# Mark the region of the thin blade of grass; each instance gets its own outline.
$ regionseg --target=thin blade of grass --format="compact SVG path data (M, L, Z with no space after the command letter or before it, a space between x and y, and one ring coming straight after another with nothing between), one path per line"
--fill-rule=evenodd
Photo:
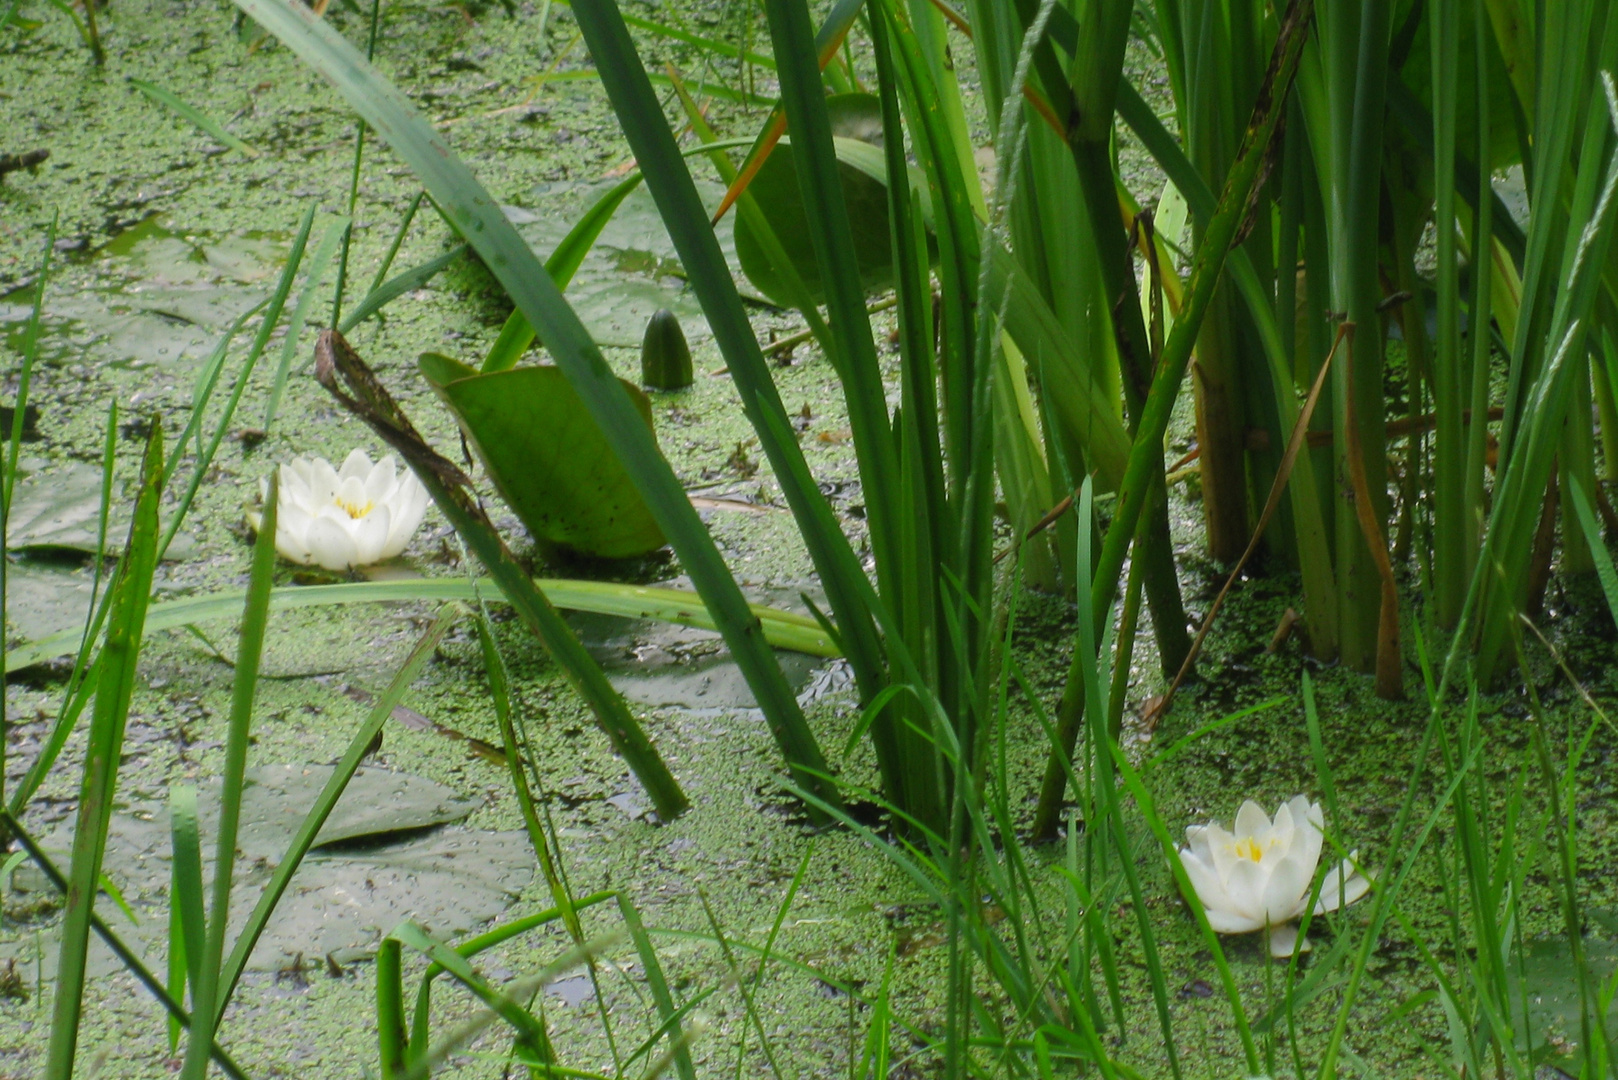
M189 1040L181 1080L201 1080L205 1075L217 1017L223 1012L218 1006L220 972L224 957L249 741L276 559L275 540L279 507L279 469L271 475L254 548L236 659L220 793L220 811L214 863L214 878L206 939L193 972L193 1011L199 1019Z
M267 432L279 410L304 326L320 291L321 283L349 224L348 218L340 218L328 225L308 263L304 287L294 308L283 341L281 354L274 377L262 427Z
M226 146L239 152L248 157L259 157L259 151L241 139L227 131L221 124L200 110L192 106L168 91L149 82L135 78L129 78L128 82L148 98L168 108Z
M339 327L345 334L400 296L422 287L440 272L469 254L470 246L462 244L420 265L400 273L372 290L351 310L342 319Z
M73 842L71 876L65 902L53 1014L45 1075L50 1080L71 1080L76 1053L87 971L88 941L117 781L117 776L157 554L157 521L164 466L161 422L154 418L143 465L140 493L112 601L107 640L103 648Z

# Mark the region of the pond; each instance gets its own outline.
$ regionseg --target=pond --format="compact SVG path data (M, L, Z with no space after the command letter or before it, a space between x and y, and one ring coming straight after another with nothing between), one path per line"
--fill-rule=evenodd
M433 265L345 334L438 452L474 473L482 506L537 575L692 589L687 567L668 549L609 563L537 545L475 459L415 358L430 351L473 366L495 345L513 308L502 286L438 214L409 168L292 51L226 5L188 0L121 0L98 11L108 61L96 68L67 15L30 2L0 32L0 154L49 151L46 159L0 177L0 358L13 402L47 235L54 237L7 543L7 649L66 633L72 644L8 673L5 791L25 783L64 709L76 637L123 549L138 492L142 446L159 423L178 471L162 508L167 523L232 394L241 394L153 581L153 609L230 592L229 611L147 634L128 712L98 913L163 982L173 979L171 791L195 786L202 853L211 868L253 534L244 516L279 463L390 450L313 377L315 337L393 275ZM666 822L560 667L485 578L482 586L564 889L577 899L613 889L634 906L685 1021L696 1075L862 1076L878 1040L895 1077L939 1076L953 950L944 915L873 803L883 781L848 660L781 649L781 668L850 799L851 824L818 829L787 786L770 725L718 632L619 614L569 610L567 623L628 704L692 805ZM246 963L218 1037L246 1075L377 1076L378 942L407 919L449 944L552 907L555 891L535 859L474 620L457 618L407 685ZM1170 832L1322 790L1322 755L1334 786L1328 827L1380 882L1394 881L1410 838L1449 798L1437 750L1405 803L1429 715L1412 662L1403 704L1379 700L1368 677L1270 641L1302 585L1278 554L1242 575L1203 649L1198 672L1159 722L1146 719L1168 684L1145 611L1128 679L1121 744ZM987 904L977 926L1029 925L1047 979L1096 911L1106 922L1090 1003L1104 1044L1140 1076L1235 1075L1244 1053L1223 980L1244 1002L1274 1070L1317 1060L1337 1018L1345 966L1283 1010L1286 965L1271 963L1261 933L1220 939L1230 966L1210 952L1128 790L1134 899L1117 873L1082 913L1061 885L1078 843L1026 844L1029 910ZM634 164L566 4L385 4L374 59L462 158L542 259ZM1529 865L1507 942L1532 1002L1519 1024L1548 1061L1577 1074L1578 1009L1552 856L1530 835L1550 806L1535 730L1557 756L1593 728L1576 770L1575 849L1590 971L1607 979L1618 961L1614 731L1585 707L1618 695L1608 619L1597 586L1573 578L1552 590L1550 634L1579 689L1548 654L1534 653L1527 687L1477 699L1474 812L1493 830L1511 799ZM748 601L803 616L828 605L825 586L649 190L631 192L582 258L564 293L616 375L637 383L646 320L670 308L690 341L695 382L646 396L658 444ZM230 934L238 932L319 792L440 611L437 598L275 607L268 623L251 733ZM1362 1075L1440 1076L1430 1049L1451 1037L1430 964L1456 917L1454 819L1444 816L1367 957L1341 1055ZM645 955L613 902L580 910L598 960L526 985L559 1063L592 1075L643 1075L659 1022ZM0 878L0 1075L40 1075L51 1035L63 901L43 871L22 862ZM1014 584L1017 611L1006 635L1017 666L996 748L1008 815L1026 829L1050 744L1039 720L1061 697L1080 619L1070 598ZM815 340L770 352L770 370L813 478L860 558L871 558L871 527L843 381ZM167 1076L179 1071L185 1041L123 962L93 941L78 1051L80 1075ZM769 116L775 73L649 30L636 36L649 71L681 71L722 136L750 139ZM352 572L277 564L277 588L467 582L483 571L436 507L399 557ZM89 745L86 720L71 733L18 819L66 868ZM1207 558L1196 479L1169 488L1169 522L1187 614L1200 624L1231 567ZM476 973L497 988L542 973L576 943L559 917L475 955ZM623 4L710 38L767 47L768 23L754 4ZM1357 949L1373 909L1369 899L1317 923L1296 979ZM307 212L306 258L257 367L236 383ZM440 1075L508 1076L512 1034L500 1027L453 1053ZM979 167L991 179L996 158L968 43L952 42ZM776 306L736 268L753 333L766 345L805 331L800 313ZM872 314L889 407L902 401L898 310ZM1164 178L1138 140L1119 137L1119 174L1137 197L1156 199ZM435 1036L483 1013L475 996L441 978L429 1013ZM1168 111L1162 62L1138 39L1127 65ZM1189 393L1176 404L1166 445L1172 459L1192 448L1197 424ZM983 973L981 1007L1022 1041L1034 1037ZM363 44L370 12L334 2L324 21ZM726 183L698 163L698 197L712 211ZM406 947L403 984L412 996L429 959ZM218 382L189 443L176 445L210 379ZM225 142L164 101L177 99L235 137ZM105 562L97 566L103 481L111 480ZM726 260L739 262L730 223L717 228Z

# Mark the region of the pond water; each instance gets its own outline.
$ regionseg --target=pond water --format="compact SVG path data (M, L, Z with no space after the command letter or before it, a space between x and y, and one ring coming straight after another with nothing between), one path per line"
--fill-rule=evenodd
M220 337L247 315L223 377L228 388L305 209L316 206L311 247L346 213L355 119L330 90L286 51L216 2L119 0L102 15L109 64L93 69L67 19L30 4L37 29L0 28L0 153L49 149L41 167L0 179L0 351L10 399L41 246L54 219L57 239L12 532L8 643L80 626L91 592L107 406L117 402L115 506L132 493L141 440L155 417L177 435ZM874 988L895 951L894 1002L904 1025L936 1025L944 954L936 912L892 861L851 831L811 832L781 785L770 735L716 635L638 620L579 614L571 622L631 704L693 802L681 820L658 824L643 793L536 641L502 613L496 624L574 894L619 889L638 906L677 994L704 998L705 1032L692 1048L700 1076L768 1072L752 1024L714 935L761 947L802 869L751 1005L795 1076L848 1076L870 1013L837 987ZM375 1069L375 940L407 916L449 939L550 906L513 797L476 638L465 625L453 631L407 694L243 980L220 1037L250 1075L363 1076ZM388 5L376 54L545 255L628 156L561 4L541 37L533 2L511 21L498 5ZM635 378L640 328L659 306L679 312L694 351L696 385L651 397L658 440L750 597L793 610L818 592L811 566L645 192L628 201L567 291L619 374ZM1129 745L1144 757L1240 707L1271 705L1201 738L1150 777L1160 810L1174 824L1231 818L1243 796L1271 805L1317 783L1298 690L1299 654L1264 650L1298 583L1281 574L1249 579L1231 600L1193 684L1154 733L1132 726ZM287 610L272 617L250 758L260 793L241 851L261 881L300 810L432 617L429 605L397 603ZM135 693L107 871L130 910L99 908L160 974L166 969L169 786L194 782L203 793L205 846L232 688L233 624L218 622L150 638ZM244 585L250 550L243 512L278 461L384 449L309 377L310 330L286 348L274 337L156 584L161 599ZM429 349L473 364L496 339L509 307L482 267L461 258L348 334L434 445L459 456L454 424L414 368ZM1378 702L1359 675L1314 671L1344 819L1333 823L1379 869L1426 709ZM35 1075L47 1044L56 906L37 872L0 882L0 975L0 1075ZM1179 1030L1201 1034L1182 1050L1192 1075L1227 1075L1238 1049L1213 968L1159 858L1146 846L1139 861ZM543 1010L564 1063L602 1073L647 1035L643 966L625 944L610 951L598 985L574 974L547 987ZM864 535L862 501L840 386L824 356L804 345L774 372L817 478L856 543ZM86 1074L167 1077L176 1065L160 1010L110 955L97 955L81 1047ZM376 272L418 187L384 145L367 138L349 262L350 307ZM23 671L9 682L8 788L24 776L60 707L65 666ZM1062 600L1027 596L1013 646L1047 704L1059 693L1074 626ZM1158 1029L1133 918L1117 918L1125 1028L1111 1031L1146 1075L1162 1074ZM823 747L841 749L858 717L848 674L839 662L782 654ZM1376 1075L1414 1075L1427 1041L1444 1037L1442 1011L1422 999L1395 1028L1372 1027L1348 1042ZM1609 728L1590 757L1580 839L1585 866L1618 866ZM1367 1025L1411 1001L1422 986L1420 956L1404 930L1389 932L1368 969ZM62 853L85 753L83 730L71 737L23 820ZM541 970L570 944L555 923L481 954L478 969L495 983ZM1173 507L1187 604L1200 617L1223 578L1197 551L1195 493L1176 488ZM1525 708L1504 696L1484 701L1489 778L1514 776L1527 752ZM434 512L389 576L464 577L463 554L444 519ZM1578 644L1595 606L1573 593L1560 600L1568 659L1598 698L1618 690L1604 650ZM220 120L258 154L231 151L125 82L147 79ZM456 243L425 204L399 248L393 272L430 262ZM1032 793L1043 758L1033 712L1018 698L1009 772ZM1256 1014L1272 992L1262 945L1249 937L1230 946L1236 977ZM1443 924L1443 901L1430 869L1418 869L1404 904L1417 930ZM1129 714L1163 688L1149 634L1142 632ZM452 1060L446 1075L501 1076L504 1037ZM851 786L876 785L875 760L864 741L834 763ZM802 321L761 303L749 308L762 341L798 332ZM1524 907L1524 935L1552 934L1559 919L1548 891ZM440 984L434 1027L473 1015L470 997ZM762 113L717 100L710 120L750 135ZM742 4L692 5L709 25L739 32ZM658 555L632 569L633 580L681 582L679 566ZM694 51L647 39L648 64L698 65ZM1554 711L1577 702L1549 667L1534 677ZM1127 144L1124 175L1141 195L1161 185ZM1618 910L1618 874L1590 880L1590 905ZM292 374L273 421L262 425L283 351ZM1324 998L1299 1032L1307 1046L1334 1018ZM310 327L329 322L330 277L308 305ZM327 18L354 39L364 20L335 3ZM1591 927L1594 954L1611 963L1610 924ZM490 493L486 503L509 537L522 529ZM278 584L330 580L283 564ZM593 933L618 928L604 907L586 917ZM1185 414L1170 435L1176 457L1190 440ZM107 530L115 552L127 517Z

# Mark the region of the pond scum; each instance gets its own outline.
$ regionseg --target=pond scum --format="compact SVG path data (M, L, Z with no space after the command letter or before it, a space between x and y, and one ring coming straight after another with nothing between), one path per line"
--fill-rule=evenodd
M0 737L0 1076L1042 1077L1618 1077L1618 847L1611 483L1618 480L1618 16L1605 0L585 0L439 6L376 0L0 1L0 508L7 678Z

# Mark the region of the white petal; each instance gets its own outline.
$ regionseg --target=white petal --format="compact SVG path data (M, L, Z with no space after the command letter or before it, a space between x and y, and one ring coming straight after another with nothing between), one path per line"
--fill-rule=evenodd
M1323 814L1319 803L1309 803L1303 795L1295 796L1294 802L1305 801L1307 808L1305 816L1316 828L1323 828Z
M1276 861L1265 884L1264 907L1267 920L1273 925L1301 915L1301 907L1306 904L1314 869L1313 863L1305 864L1297 857L1289 855Z
M1294 952L1308 952L1312 947L1307 939L1301 937L1296 926L1290 923L1271 926L1269 932L1269 946L1272 957L1280 959L1290 958Z
M1261 929L1264 924L1262 920L1251 918L1232 911L1210 909L1205 912L1211 929L1220 934L1235 934L1246 933Z
M1256 802L1247 799L1238 811L1233 832L1237 838L1251 837L1263 847L1270 833L1272 826L1270 819Z
M1208 845L1212 863L1221 880L1228 883L1236 862L1239 861L1233 850L1236 839L1215 822L1205 827L1203 835Z
M354 566L366 566L381 560L390 534L391 515L388 506L378 506L365 516L355 521L352 534L356 550Z
M289 503L307 507L311 500L310 487L307 474L288 466L283 465L279 470L279 498L283 506ZM267 484L265 484L265 495L267 498Z
M363 481L359 477L350 476L342 479L334 497L352 517L354 511L364 511L370 501L367 496Z
M316 458L309 462L306 478L308 486L308 505L312 510L325 503L329 503L337 490L340 482L336 472L329 463L323 459Z
M262 513L259 509L249 508L245 514L245 519L248 525L256 534L262 526Z
M1370 882L1353 869L1352 857L1329 870L1324 880L1315 910L1317 914L1332 911L1355 902L1369 890Z
M371 501L380 502L392 495L395 488L395 459L390 455L384 457L374 465L364 477L364 487Z
M1224 884L1213 866L1192 849L1180 849L1182 864L1197 896L1204 908L1210 912L1210 919L1213 911L1229 911L1233 906Z
M1236 859L1230 873L1224 880L1232 911L1262 925L1265 920L1265 888L1269 876L1261 865L1246 859Z
M422 522L429 499L425 489L413 474L407 474L400 478L400 495L390 503L391 523L390 533L381 555L383 559L392 558L403 552Z
M312 520L306 536L306 540L312 560L325 569L336 571L345 570L357 564L357 547L349 531L332 518L323 515Z
M351 477L363 480L371 470L372 464L368 456L362 449L356 448L347 456L338 472L339 478L345 480Z

